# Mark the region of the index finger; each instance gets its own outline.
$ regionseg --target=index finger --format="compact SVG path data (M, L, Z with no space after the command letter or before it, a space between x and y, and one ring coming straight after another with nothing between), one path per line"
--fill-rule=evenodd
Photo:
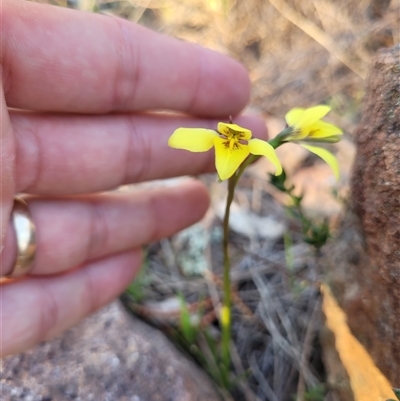
M200 115L219 116L238 113L248 101L250 85L247 73L241 65L225 56L199 46L167 37L121 19L86 13L23 1L3 0L2 5L3 22L2 31L2 50L1 60L6 100L9 107L33 110L86 113L102 113L114 111L133 111L155 109L165 109L187 112Z

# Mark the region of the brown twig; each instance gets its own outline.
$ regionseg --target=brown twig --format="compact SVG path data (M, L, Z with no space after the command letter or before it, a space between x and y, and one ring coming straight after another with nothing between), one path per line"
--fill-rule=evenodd
M303 347L301 357L301 362L300 366L304 366L307 367L310 355L312 349L311 344L314 337L315 331L316 331L315 322L320 311L320 303L316 302L313 307L313 311L309 320L303 343ZM301 368L299 371L299 378L297 390L297 401L304 401L304 397L306 389L305 379Z

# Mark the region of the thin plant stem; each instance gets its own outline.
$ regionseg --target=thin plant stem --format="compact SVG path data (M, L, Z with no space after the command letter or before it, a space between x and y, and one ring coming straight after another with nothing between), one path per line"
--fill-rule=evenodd
M222 335L222 342L221 349L223 369L228 373L230 366L230 352L231 330L231 294L230 271L230 262L228 246L229 244L229 225L230 209L233 199L236 182L235 175L228 180L228 193L223 224L223 254L224 258L223 273L223 287L224 291L223 306L221 313Z
M228 193L223 224L223 255L224 259L223 268L223 292L224 290L223 304L220 317L222 333L221 352L221 360L222 364L221 369L223 380L227 388L229 387L229 373L231 361L230 354L231 330L232 323L231 318L231 313L232 297L230 277L230 262L228 244L229 246L229 226L230 210L234 195L236 185L239 179L248 165L257 160L261 156L250 155L242 164L237 171L228 181ZM275 148L281 144L277 141L271 145Z

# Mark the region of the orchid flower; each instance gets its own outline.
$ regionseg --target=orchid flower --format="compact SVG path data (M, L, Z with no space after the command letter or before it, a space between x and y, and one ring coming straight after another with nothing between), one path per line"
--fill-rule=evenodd
M288 142L297 142L306 149L323 159L332 169L337 179L339 178L339 167L335 156L330 152L323 148L307 144L307 142L316 142L331 143L338 142L343 134L342 130L334 125L320 120L332 109L328 106L320 105L309 108L295 108L290 110L285 117L288 127L279 135L281 143Z
M274 165L276 169L275 175L280 175L282 172L282 168L274 149L268 142L258 139L252 137L251 131L238 125L219 122L216 130L197 128L177 128L169 139L168 145L173 148L182 149L194 152L205 152L215 147L215 159L216 169L220 180L226 180L233 176L243 162L250 154L267 157Z

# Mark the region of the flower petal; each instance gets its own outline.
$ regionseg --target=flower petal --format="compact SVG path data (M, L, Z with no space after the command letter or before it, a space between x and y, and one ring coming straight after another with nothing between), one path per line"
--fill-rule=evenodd
M221 122L218 123L217 131L222 134L228 137L233 135L231 134L235 133L239 133L240 135L240 139L247 140L249 140L252 136L252 132L248 129L242 127L236 124L229 124Z
M334 173L337 180L339 180L340 176L339 167L336 157L330 152L323 148L307 145L301 144L301 146L302 146L311 152L315 154L321 158L330 166Z
M307 127L313 124L325 116L332 109L328 106L324 105L320 105L306 109L295 124L298 128Z
M171 136L168 141L168 145L173 148L180 149L184 149L193 152L204 152L209 150L213 147L214 143L213 141L215 137L218 137L218 134L213 130L197 128L177 128Z
M282 173L282 167L274 149L268 142L256 138L250 140L248 145L250 153L254 155L261 155L267 157L274 165L276 169L275 175L277 176Z
M219 137L215 137L214 139L216 167L220 180L224 180L228 179L236 172L239 167L249 154L249 150L248 145L244 144L238 144L238 147L231 150L229 147L225 146L226 140Z
M332 136L338 136L343 134L343 131L338 127L332 124L322 121L317 121L317 122L311 125L310 128L309 139L312 140L312 138L326 138Z
M303 113L304 113L305 109L303 108L292 108L285 116L285 120L289 127L292 126L294 126L300 118Z

